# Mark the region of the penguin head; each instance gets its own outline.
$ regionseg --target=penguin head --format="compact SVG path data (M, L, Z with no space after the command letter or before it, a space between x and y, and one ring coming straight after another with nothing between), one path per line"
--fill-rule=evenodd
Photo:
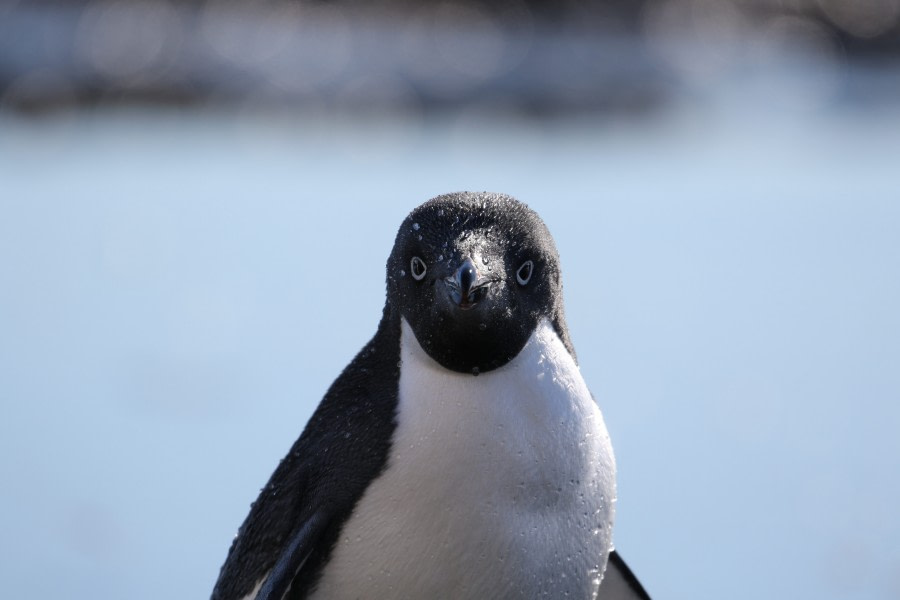
M541 319L548 318L557 328L571 350L562 315L561 277L557 250L548 230L536 213L510 196L485 193L456 193L437 197L414 209L401 225L387 264L387 306L407 321L420 345L430 357L447 369L476 375L505 365L521 351Z

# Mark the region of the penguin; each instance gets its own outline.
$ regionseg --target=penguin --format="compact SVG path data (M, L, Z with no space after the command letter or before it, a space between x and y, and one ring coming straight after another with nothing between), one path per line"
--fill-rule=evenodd
M548 228L534 211L507 194L461 192L435 197L413 210L402 223L387 262L386 301L376 333L331 385L301 434L260 493L232 543L211 596L212 600L596 598L603 600L649 599L647 593L611 545L616 499L614 456L602 415L579 370L564 315L559 257Z

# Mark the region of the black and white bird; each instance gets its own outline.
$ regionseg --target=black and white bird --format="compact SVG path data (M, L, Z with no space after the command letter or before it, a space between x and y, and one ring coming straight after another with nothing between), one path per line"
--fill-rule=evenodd
M559 257L547 228L535 212L508 195L459 192L434 198L415 209L401 225L387 264L387 299L376 333L330 387L302 433L265 486L235 538L212 594L212 600L265 599L432 599L566 598L637 599L649 597L611 546L616 497L614 456L602 415L580 373L564 317Z

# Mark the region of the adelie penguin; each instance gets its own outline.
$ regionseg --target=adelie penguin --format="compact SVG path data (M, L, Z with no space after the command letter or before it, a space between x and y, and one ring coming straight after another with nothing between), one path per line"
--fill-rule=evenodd
M300 436L263 489L232 544L212 594L213 600L264 599L511 599L554 598L647 599L647 594L611 546L616 497L614 457L603 418L581 375L564 318L559 258L554 242L538 214L509 196L483 193L459 193L437 197L416 208L401 225L387 264L387 300L375 335L333 383Z

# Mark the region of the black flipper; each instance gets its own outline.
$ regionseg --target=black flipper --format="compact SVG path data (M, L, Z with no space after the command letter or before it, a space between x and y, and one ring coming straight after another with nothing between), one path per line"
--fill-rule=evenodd
M617 552L613 551L610 555L606 570L599 589L597 600L650 600L650 597L638 580Z
M263 581L256 598L272 600L302 600L314 589L342 528L367 487L385 468L394 430L399 380L400 316L386 310L377 333L331 386L302 433L261 491L232 544L213 591L211 600L243 600Z
M285 596L299 571L315 547L325 528L327 520L321 512L315 514L300 527L290 540L256 596L256 600L282 600Z

